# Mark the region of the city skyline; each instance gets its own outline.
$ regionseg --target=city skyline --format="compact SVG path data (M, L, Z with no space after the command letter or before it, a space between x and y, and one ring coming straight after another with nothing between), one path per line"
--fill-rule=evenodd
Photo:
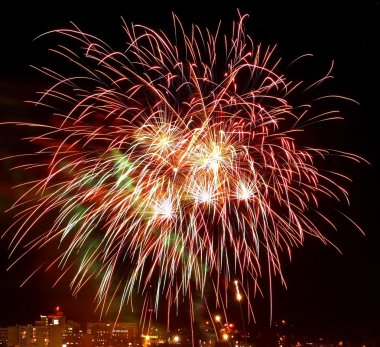
M23 116L33 108L22 103L26 99L30 100L39 88L32 84L43 84L41 76L29 69L27 64L44 64L46 50L39 47L38 41L31 42L36 36L57 27L68 27L70 19L80 26L116 44L122 37L120 16L129 21L146 23L157 28L171 28L171 11L175 12L187 26L194 22L214 29L220 17L227 26L233 18L237 7L250 15L248 30L257 42L261 42L264 46L278 44L279 56L290 63L295 57L312 52L317 76L328 69L334 59L333 82L325 90L356 99L361 105L342 105L345 120L328 126L316 126L312 141L358 154L370 161L370 167L364 164L341 168L354 182L349 185L351 208L340 205L339 209L359 224L366 234L362 235L349 223L339 219L338 231L327 235L342 251L342 255L332 247L325 247L312 239L307 240L304 247L294 250L291 262L284 258L284 271L288 289L282 289L279 278L274 278L273 301L274 320L285 318L295 322L300 330L309 331L313 329L322 333L359 336L376 334L380 323L380 303L377 293L380 289L377 277L380 257L376 215L378 204L379 178L376 127L376 98L378 86L371 84L380 76L375 49L379 36L376 30L379 18L379 3L374 1L357 7L353 5L330 6L322 2L311 9L306 5L273 7L269 4L251 4L221 5L211 10L177 5L153 6L143 11L144 5L132 7L116 5L107 13L97 10L91 15L83 8L68 6L61 11L53 11L46 17L37 6L22 14L12 13L5 15L1 29L8 54L2 57L0 83L5 92L1 104L2 120L4 113L12 118ZM100 314L93 312L93 284L79 292L77 300L73 298L68 290L69 281L52 288L55 278L54 274L45 273L20 288L19 287L29 275L34 264L21 264L6 273L8 264L7 238L0 240L1 260L1 274L0 325L7 324L24 312L27 321L41 308L45 310L58 304L63 306L67 312L83 321L94 321ZM2 196L1 213L7 208L12 199L10 186L18 181L1 161ZM269 326L269 313L268 296L266 291L265 299L255 299L255 312L259 326ZM6 145L19 146L15 139L14 131L7 127L2 138L0 157L6 155ZM128 307L119 320L139 319L138 312L131 313ZM10 214L1 214L2 229L9 224ZM13 296L24 298L20 304L4 299ZM42 254L32 260L37 264L44 258ZM232 314L238 320L240 313Z
M115 347L159 346L164 347L173 345L182 346L194 346L194 343L206 347L225 347L229 346L240 347L267 346L292 347L312 346L310 347L361 346L365 343L371 346L377 346L378 339L368 339L359 341L327 337L319 335L301 335L296 332L293 324L284 320L274 322L271 329L245 331L234 323L225 323L221 314L210 317L214 322L207 320L198 323L197 328L193 331L187 326L169 330L161 325L151 324L146 331L138 322L131 321L125 322L88 322L84 324L80 324L63 313L60 307L55 307L52 313L43 315L32 324L16 324L8 327L0 326L0 347L11 347L15 346L30 347L102 347L110 346Z

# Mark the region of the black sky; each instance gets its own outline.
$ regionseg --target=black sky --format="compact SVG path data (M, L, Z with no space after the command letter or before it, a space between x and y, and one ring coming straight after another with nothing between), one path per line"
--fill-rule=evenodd
M338 105L345 115L345 122L315 128L313 140L328 146L355 153L369 160L371 165L351 165L343 169L353 180L350 189L351 207L341 205L340 209L351 217L363 228L367 236L362 236L351 224L341 221L337 232L328 236L339 246L343 254L312 240L307 241L304 248L295 250L291 264L285 259L284 270L288 286L287 291L276 285L273 298L275 319L285 318L293 322L301 331L318 334L360 337L380 335L380 235L378 230L379 200L379 137L378 132L380 81L380 7L379 1L363 1L350 3L343 1L307 1L296 3L265 1L220 1L213 6L200 2L167 1L164 5L142 1L131 5L129 1L105 1L100 5L59 2L43 5L35 2L26 6L17 2L8 3L6 10L2 10L0 16L0 120L24 117L31 107L23 104L23 100L31 98L45 78L29 68L29 64L43 65L47 60L46 46L32 39L51 29L68 27L72 21L88 32L96 34L115 47L123 48L123 33L121 29L121 16L128 22L141 23L166 30L171 30L171 11L175 12L188 27L192 22L214 29L221 18L227 27L236 17L236 8L250 15L247 30L256 42L261 42L265 45L278 45L277 53L286 63L307 52L315 55L309 74L320 78L334 59L334 81L328 84L326 93L321 87L321 94L334 93L354 98L361 105L347 104ZM46 313L57 304L61 304L72 317L83 321L93 319L90 288L75 301L66 287L52 289L49 275L20 289L19 285L27 275L28 263L9 272L5 271L7 264L7 240L0 240L0 325L32 321L41 313ZM18 181L8 172L6 163L0 163L1 213L11 202L10 181ZM0 127L0 156L6 155L10 146L16 144L17 130ZM9 225L10 215L2 215L0 221L3 226ZM257 318L260 324L267 324L267 313ZM264 309L258 311L267 312L267 305ZM295 75L289 78L303 78Z

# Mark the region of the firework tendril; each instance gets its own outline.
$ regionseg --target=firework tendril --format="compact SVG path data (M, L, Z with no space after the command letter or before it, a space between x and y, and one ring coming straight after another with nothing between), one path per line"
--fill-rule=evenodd
M51 244L58 244L58 254L47 266L57 265L63 274L75 272L70 286L75 295L92 276L100 281L96 298L102 310L120 293L120 306L132 299L133 290L153 295L156 308L163 299L171 305L196 291L204 296L206 285L214 289L217 299L233 279L247 296L258 288L258 281L264 272L279 275L282 280L281 255L304 243L305 234L329 243L318 227L321 222L335 226L319 209L318 200L349 198L344 186L335 182L346 179L342 174L320 170L314 162L331 154L361 161L356 155L304 146L297 143L297 134L308 123L341 118L335 109L316 116L308 105L291 105L288 100L295 97L302 84L289 81L277 72L280 61L273 58L273 49L255 45L244 29L244 15L233 24L230 37L222 36L218 26L215 35L194 25L189 35L174 15L174 39L145 26L124 24L126 42L125 51L115 51L101 40L76 28L51 31L48 35L58 35L64 43L51 50L72 66L61 74L46 67L37 69L54 80L51 87L43 92L36 105L49 108L50 118L44 123L17 123L34 127L40 133L29 140L39 149L24 156L23 170L36 170L39 177L23 184L24 193L11 208L15 213L15 221L8 231L13 230L12 253L22 245L24 254ZM330 72L315 84L330 77Z

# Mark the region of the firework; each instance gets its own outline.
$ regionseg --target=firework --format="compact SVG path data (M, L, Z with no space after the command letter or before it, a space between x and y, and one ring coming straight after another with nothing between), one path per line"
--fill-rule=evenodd
M48 266L57 265L63 274L75 272L70 286L75 295L92 276L99 279L98 301L101 308L119 292L121 305L131 299L134 290L153 295L156 308L162 298L171 304L197 291L203 295L206 284L215 289L216 297L236 278L237 301L242 300L241 288L249 302L249 293L256 290L265 263L268 273L281 275L280 255L303 243L306 233L328 243L318 226L320 220L332 224L317 208L321 196L334 199L348 198L345 188L334 181L338 173L323 173L314 165L315 159L332 153L358 160L355 155L299 146L295 135L309 121L339 118L333 110L316 116L307 106L296 108L287 101L300 89L300 84L292 82L277 72L279 62L273 58L273 51L254 44L244 30L244 15L233 24L231 38L219 36L219 27L215 35L194 25L189 35L174 15L175 38L171 39L163 33L141 25L124 25L127 42L124 51L115 51L99 39L76 28L51 31L62 39L62 43L52 50L71 65L72 74L65 75L48 68L38 68L53 80L51 87L43 92L36 105L49 108L50 116L46 123L25 124L41 131L30 140L38 146L36 152L23 158L23 169L36 171L37 178L23 184L25 192L10 210L17 211L13 226L12 254L21 245L29 252L50 244L58 244L59 253Z

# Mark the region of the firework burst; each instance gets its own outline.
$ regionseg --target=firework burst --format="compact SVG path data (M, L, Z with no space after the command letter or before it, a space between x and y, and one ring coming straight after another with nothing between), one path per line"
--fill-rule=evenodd
M322 158L331 151L299 146L294 136L308 121L338 118L333 111L308 118L308 107L299 107L297 113L288 100L301 87L277 72L279 62L273 58L273 51L254 44L243 28L244 15L234 23L231 37L220 37L218 28L215 35L196 26L187 34L174 15L175 39L141 25L124 25L127 43L124 51L115 51L102 41L76 27L50 32L61 37L63 44L51 50L71 64L75 74L66 76L48 68L38 68L54 81L35 104L48 107L52 119L43 124L27 124L42 131L30 140L40 146L33 156L24 156L23 169L35 169L39 178L23 184L25 192L12 208L16 217L13 226L12 254L21 244L29 251L57 242L60 252L49 266L57 265L64 274L73 270L72 291L76 294L91 277L99 277L99 289L96 296L101 308L119 292L121 304L130 300L135 289L142 293L153 292L156 306L163 297L170 304L197 291L203 293L207 282L215 289L217 298L233 279L241 301L238 283L246 293L255 291L264 263L270 274L281 274L280 254L304 243L305 233L328 243L316 223L322 220L329 222L318 210L318 199L322 196L335 199L348 196L346 190L334 181L335 173L324 174L314 164L316 156ZM359 159L352 154L339 153L354 160ZM52 222L41 229L44 220Z

